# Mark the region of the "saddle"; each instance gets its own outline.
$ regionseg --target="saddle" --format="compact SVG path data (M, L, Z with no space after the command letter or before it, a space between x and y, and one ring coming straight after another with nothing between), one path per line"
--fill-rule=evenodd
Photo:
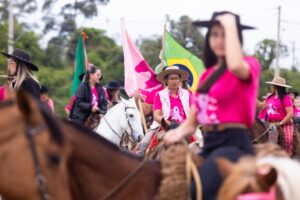
M100 123L101 115L98 113L91 113L87 119L85 121L84 125L89 128L92 129L96 128L99 124Z

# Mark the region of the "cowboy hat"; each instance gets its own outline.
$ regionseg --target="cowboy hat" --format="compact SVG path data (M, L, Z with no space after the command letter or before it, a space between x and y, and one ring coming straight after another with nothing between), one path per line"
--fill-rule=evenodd
M190 79L189 78L189 73L183 70L181 70L178 66L174 66L175 65L171 66L168 66L164 68L163 69L156 77L156 78L158 81L163 82L166 76L170 74L179 74L182 82L183 81Z
M293 93L296 97L300 94L294 90L290 88L290 90L289 88L287 93Z
M117 81L112 80L111 82L110 80L106 88L108 90L114 90L122 88L121 87L120 83Z
M214 24L218 22L216 19L218 16L226 14L233 14L231 15L235 16L238 29L241 30L246 30L255 29L255 27L244 25L243 26L240 22L240 18L239 15L233 13L228 11L222 11L220 12L214 12L210 20L201 20L195 21L194 20L193 25L203 27L209 28Z
M30 69L34 71L38 71L38 67L32 63L31 62L31 58L30 54L24 51L19 49L15 49L13 53L11 54L9 54L5 52L1 52L3 55L9 58L12 58L18 61L20 61L26 64L26 66Z
M281 87L291 88L291 87L290 85L286 85L286 83L285 79L278 76L275 76L271 82L265 82L272 85L280 86Z

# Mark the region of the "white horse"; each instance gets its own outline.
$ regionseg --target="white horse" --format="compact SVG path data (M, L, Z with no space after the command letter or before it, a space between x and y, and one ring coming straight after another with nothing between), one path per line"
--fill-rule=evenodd
M143 131L141 119L141 115L136 105L134 97L127 100L121 98L121 102L112 107L107 113L107 114L102 117L99 126L94 129L96 133L100 135L108 140L113 143L119 146L120 142L123 137L123 134L127 134L133 139L135 143L139 142L143 137Z

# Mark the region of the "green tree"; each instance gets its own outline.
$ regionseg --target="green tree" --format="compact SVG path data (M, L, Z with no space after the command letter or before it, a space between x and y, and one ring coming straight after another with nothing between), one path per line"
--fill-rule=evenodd
M17 1L13 1L14 12L14 16L18 17L17 18L21 17L25 17L28 14L30 14L36 11L38 6L37 5L37 1L35 0L19 0ZM0 0L0 21L2 21L2 22L8 19L8 7L9 0Z
M262 67L262 70L267 70L269 69L271 64L276 57L276 41L271 39L264 39L256 45L255 52L255 54L254 54L260 62ZM280 55L284 55L284 54L288 53L287 47L285 45L281 45L280 50Z
M58 0L45 0L43 6L43 12L45 13L43 19L45 23L44 32L46 33L51 30L59 31L59 35L66 37L73 33L77 30L77 26L76 21L77 16L82 16L88 19L97 16L98 14L99 5L106 5L110 0L76 0L72 3L67 3L62 6L60 10L59 14L52 12L58 9L53 7L58 4Z
M204 45L205 40L204 37L197 27L196 27L191 23L195 20L193 20L188 16L185 15L180 17L178 22L171 20L170 24L171 26L170 32L173 36L177 42L178 42L184 47L195 55L201 58L203 53Z
M89 62L99 66L102 71L103 77L103 82L107 82L112 79L120 80L124 80L123 53L121 47L117 45L115 41L109 37L105 35L105 31L97 29L91 28L83 28L83 31L87 34L88 38L85 42ZM66 54L69 62L72 63L74 62L76 49L77 40L81 31L77 29L77 31L72 37L70 41L68 50Z
M137 42L142 55L143 55L148 64L154 69L158 63L160 63L159 55L161 50L162 45L162 41L161 37L157 36L151 36L153 37L146 38L142 38L139 40Z

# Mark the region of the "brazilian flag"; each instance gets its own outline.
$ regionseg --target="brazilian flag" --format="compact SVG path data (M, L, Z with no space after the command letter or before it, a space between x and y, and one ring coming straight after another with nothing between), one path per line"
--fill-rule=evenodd
M175 40L167 30L165 30L164 33L162 56L164 66L168 66L175 65L186 71L190 74L188 83L190 87L192 92L195 92L197 88L199 76L203 72L205 68L203 62L197 57L183 47L177 42ZM158 68L155 73L159 73L162 70Z

